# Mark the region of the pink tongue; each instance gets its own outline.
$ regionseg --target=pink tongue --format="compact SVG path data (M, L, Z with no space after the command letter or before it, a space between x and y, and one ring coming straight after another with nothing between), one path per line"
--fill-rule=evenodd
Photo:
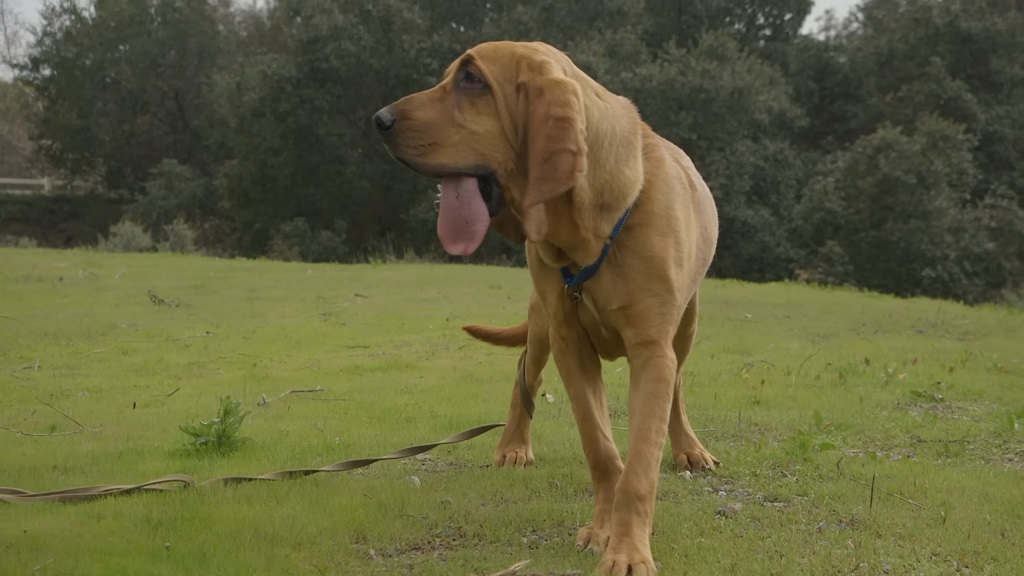
M490 222L488 210L480 193L477 178L464 176L451 176L442 179L437 231L441 244L449 254L465 256L473 253L483 241Z

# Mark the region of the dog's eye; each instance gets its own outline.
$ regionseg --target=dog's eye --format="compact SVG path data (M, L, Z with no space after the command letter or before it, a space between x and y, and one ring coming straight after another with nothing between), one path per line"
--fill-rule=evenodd
M486 82L468 68L464 68L460 74L459 79L459 86L462 88L477 89L486 88L487 86Z

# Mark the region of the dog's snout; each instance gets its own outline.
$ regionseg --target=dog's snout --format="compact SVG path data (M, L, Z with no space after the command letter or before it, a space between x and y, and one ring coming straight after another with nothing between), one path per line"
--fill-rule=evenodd
M386 134L392 131L396 122L396 117L387 106L373 115L373 122L377 130L382 134Z

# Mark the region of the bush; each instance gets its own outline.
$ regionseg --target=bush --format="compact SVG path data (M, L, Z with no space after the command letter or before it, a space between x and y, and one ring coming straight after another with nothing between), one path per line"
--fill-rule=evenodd
M113 197L93 193L40 195L21 195L0 193L0 244L3 237L10 236L12 241L22 237L34 239L39 246L55 248L69 248L88 245L94 246L100 236L106 234L110 227L124 217L124 206L122 201Z
M211 451L221 455L225 455L235 451L250 439L240 436L240 429L249 411L241 412L241 400L232 400L230 396L219 398L219 406L217 417L209 421L201 420L197 423L192 423L180 425L179 429L193 440L188 444L198 451Z
M277 229L268 247L267 254L270 259L289 261L304 261L303 253L307 251L312 242L312 232L305 218L296 218L280 225Z
M0 237L0 247L19 248L38 248L38 241L33 238L23 236L17 237L9 236Z
M101 237L97 247L103 252L145 252L153 250L154 243L150 235L140 224L127 220L122 220L121 222L112 226L106 237Z
M929 296L975 303L990 299L1012 279L1010 275L1019 264L1011 247L1018 240L1008 232L1019 227L1008 200L994 203L983 213L969 200L978 172L970 152L976 141L959 126L932 116L923 116L911 131L886 125L856 141L850 148L825 157L809 184L794 217L806 256L803 260L822 282L850 285L903 296ZM986 224L1011 241L1004 245L993 243L986 236ZM981 285L980 278L998 278L993 286ZM984 268L998 273L977 273Z
M336 220L332 229L325 229L314 232L305 218L300 217L281 224L274 233L267 250L267 256L273 259L289 261L322 262L338 262L343 261L348 252L345 243L346 223L340 220Z
M196 252L195 231L180 217L163 227L164 236L167 240L157 243L157 249L161 252L169 252L184 253L188 254Z
M145 189L145 194L127 208L127 213L132 220L139 222L149 229L156 231L181 219L187 219L194 222L201 217L212 215L215 210L215 194L210 183L195 172L191 167L179 164L176 160L164 160L151 170Z

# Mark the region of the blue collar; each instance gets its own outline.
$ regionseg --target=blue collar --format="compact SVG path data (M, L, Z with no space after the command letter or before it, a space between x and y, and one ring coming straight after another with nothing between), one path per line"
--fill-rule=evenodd
M597 260L589 265L583 267L575 274L572 273L568 266L562 267L560 271L567 289L580 289L584 283L593 277L597 272L610 251L612 243L618 235L631 212L632 206L630 206L616 223L603 248Z

